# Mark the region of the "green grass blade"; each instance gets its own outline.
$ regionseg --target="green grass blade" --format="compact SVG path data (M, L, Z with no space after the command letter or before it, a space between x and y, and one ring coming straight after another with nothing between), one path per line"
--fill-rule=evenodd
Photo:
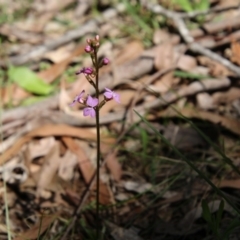
M203 179L211 186L213 190L227 202L240 216L240 211L225 195L221 190L217 188L207 176L202 172L189 160L176 148L159 132L144 118L136 111L134 110L135 112L143 122L159 136L163 142L169 146L179 157L183 160Z

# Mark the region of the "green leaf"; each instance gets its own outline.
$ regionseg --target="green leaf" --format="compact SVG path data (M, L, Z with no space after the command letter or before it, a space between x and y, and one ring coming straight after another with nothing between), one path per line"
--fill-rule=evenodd
M212 218L210 210L208 205L205 199L204 201L203 199L202 204L202 216L205 220L205 221L209 223L209 224L212 223Z
M25 67L10 67L8 70L8 76L12 81L16 83L21 87L27 91L36 94L43 95L47 95L53 91L53 87L50 85L46 83L32 71L29 68Z
M174 76L183 78L194 79L200 79L198 80L210 78L210 76L197 74L187 72L183 71L176 70L175 72L174 70Z
M194 10L190 1L191 0L174 0L173 2L182 8L184 11L189 12L193 11Z
M199 0L201 1L196 1L194 5L194 9L197 10L208 10L210 6L209 0Z
M224 202L225 201L221 200L219 208L217 212L216 219L216 223L219 228L220 224L223 212L224 208Z

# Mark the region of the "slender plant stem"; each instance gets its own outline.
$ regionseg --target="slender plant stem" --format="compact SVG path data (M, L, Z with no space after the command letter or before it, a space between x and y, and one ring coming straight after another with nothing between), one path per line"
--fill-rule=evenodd
M101 239L100 238L100 225L99 210L100 200L99 202L100 188L100 163L101 159L100 154L101 156L100 149L100 124L99 107L97 107L96 110L96 121L97 139L97 165L96 184L96 206L97 224L97 240ZM98 64L97 53L95 50L94 58L95 56L95 61L96 79L95 77L96 83L96 97L98 100L99 102L99 69Z

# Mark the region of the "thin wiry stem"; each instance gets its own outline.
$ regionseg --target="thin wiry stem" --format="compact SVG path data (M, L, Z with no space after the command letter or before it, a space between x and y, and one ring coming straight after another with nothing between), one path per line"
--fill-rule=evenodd
M100 201L99 197L100 193L100 163L101 159L100 144L100 124L99 109L100 111L99 105L96 109L96 122L97 140L97 163L96 186L96 206L97 224L97 240L101 239L100 238L100 226L99 209ZM95 76L96 83L95 81L96 89L96 97L98 100L99 102L99 71L97 55L97 50L95 49L94 57L95 62L96 78Z

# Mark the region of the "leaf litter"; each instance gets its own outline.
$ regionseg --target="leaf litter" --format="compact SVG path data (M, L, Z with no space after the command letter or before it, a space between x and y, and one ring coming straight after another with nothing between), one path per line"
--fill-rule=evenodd
M47 4L34 0L23 6L19 3L0 1L1 8L13 13L12 19L8 16L0 26L1 39L1 102L3 110L1 114L0 199L2 206L0 221L0 238L6 239L9 226L14 239L37 239L39 234L48 238L63 234L61 229L77 208L81 204L81 221L90 225L94 224L93 209L96 186L89 187L96 168L96 135L94 119L85 119L79 106L69 109L70 102L86 84L83 76L75 76L75 72L87 63L84 52L84 40L97 32L106 41L99 50L101 55L107 55L112 63L100 72L100 91L107 85L121 96L121 105L111 102L101 110L101 157L107 161L101 168L100 201L103 208L101 215L107 227L106 239L166 239L180 239L183 235L187 239L207 237L206 225L203 221L202 198L207 201L212 215L219 211L221 199L173 150L145 125L140 122L133 109L145 116L173 147L185 154L220 189L231 198L238 199L239 176L213 149L213 145L204 139L203 134L217 145L220 151L230 158L237 169L239 165L240 105L239 99L240 51L239 1L201 1L202 5L194 4L189 1L174 1L171 8L165 0L159 6L131 1L127 4L101 1L97 5L69 0L60 3L54 0ZM225 201L224 213L221 221L223 234L226 230L225 219L233 219L236 215ZM82 227L74 233L80 239L85 239L86 232ZM22 104L32 98L39 99L29 107ZM6 206L9 211L10 227L4 215ZM4 196L4 186L3 181L7 182L7 202ZM184 121L185 116L192 122Z

